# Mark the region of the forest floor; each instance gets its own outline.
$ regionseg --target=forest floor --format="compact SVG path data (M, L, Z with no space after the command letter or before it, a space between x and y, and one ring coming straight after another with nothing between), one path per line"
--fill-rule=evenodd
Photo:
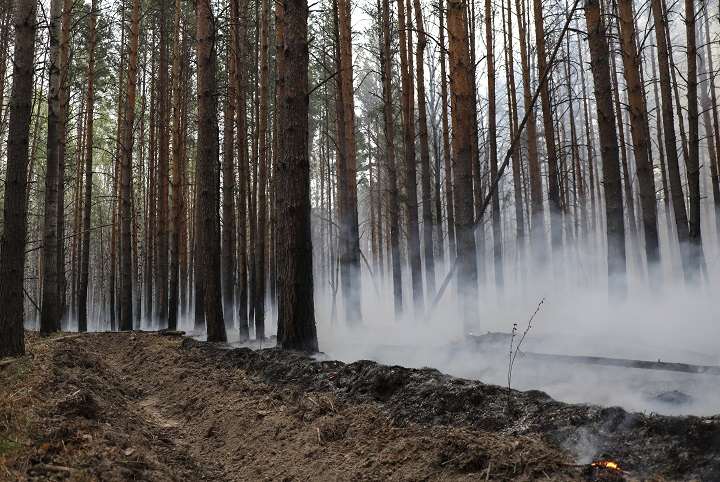
M362 361L349 364L277 349L230 349L170 334L138 333L96 333L45 338L28 331L26 340L27 356L0 366L0 480L207 481L274 480L282 481L531 480L720 480L720 417L672 417L629 413L619 408L563 404L538 391L522 392L448 376L432 369L411 369ZM594 467L590 463L613 459L622 470Z

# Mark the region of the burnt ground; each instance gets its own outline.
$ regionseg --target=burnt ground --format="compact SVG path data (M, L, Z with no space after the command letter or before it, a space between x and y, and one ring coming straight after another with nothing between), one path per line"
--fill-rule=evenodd
M347 364L276 349L232 349L179 337L145 333L105 333L47 339L28 332L28 355L0 368L0 480L157 481L214 480L364 480L720 480L720 417L674 417L629 413L621 409L558 403L540 391L519 392L444 375L434 369L411 369L363 361ZM618 463L622 471L592 468L588 462L608 459Z

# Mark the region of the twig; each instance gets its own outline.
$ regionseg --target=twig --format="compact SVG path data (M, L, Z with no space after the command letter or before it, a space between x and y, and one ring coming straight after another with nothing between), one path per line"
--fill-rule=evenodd
M513 324L509 358L508 377L508 406L510 402L511 380L514 363L518 353L522 354L520 347L531 327L532 322L539 311L541 306L545 302L545 297L538 304L536 309L529 320L526 328L519 342L513 350L514 339L517 328L517 323Z
M0 361L0 368L2 368L11 364L17 361L19 359L17 358L11 358L11 359Z

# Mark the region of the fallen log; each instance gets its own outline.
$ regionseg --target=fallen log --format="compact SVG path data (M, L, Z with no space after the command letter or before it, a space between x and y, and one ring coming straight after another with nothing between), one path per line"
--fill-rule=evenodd
M651 361L617 358L582 356L549 354L529 352L522 352L526 357L532 359L563 363L591 364L596 365L643 369L669 371L720 376L720 366L706 366L671 362Z
M680 372L684 373L701 374L720 376L720 366L708 366L673 362L651 361L619 358L573 355L566 355L521 351L522 356L539 361L545 361L563 363L587 364L618 367ZM466 339L490 349L504 349L509 345L512 338L512 334L499 332L489 333L479 336L471 334L466 335Z

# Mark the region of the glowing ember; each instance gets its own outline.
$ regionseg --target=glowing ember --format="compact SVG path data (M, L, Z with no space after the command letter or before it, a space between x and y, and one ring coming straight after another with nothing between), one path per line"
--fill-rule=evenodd
M618 464L614 462L610 461L605 461L603 462L596 462L591 464L592 466L597 467L602 467L611 469L620 470Z

